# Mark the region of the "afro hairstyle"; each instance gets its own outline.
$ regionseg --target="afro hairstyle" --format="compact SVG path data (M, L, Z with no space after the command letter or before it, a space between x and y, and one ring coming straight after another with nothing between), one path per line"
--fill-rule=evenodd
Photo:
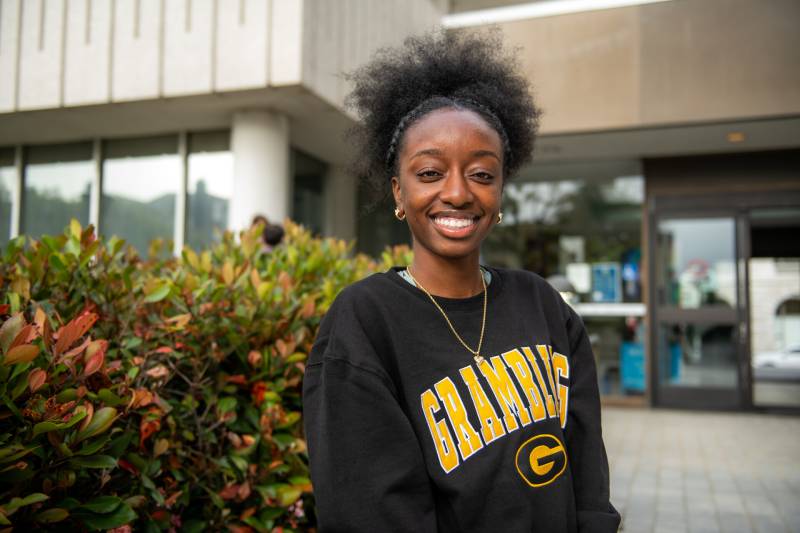
M397 155L401 150L403 135L410 126L431 111L445 107L470 109L483 117L499 134L504 146L504 179L510 179L519 168L531 158L540 112L534 103L527 79L520 73L515 55L504 48L499 30L480 32L449 31L441 29L426 34L406 38L402 47L380 49L370 62L347 76L354 86L345 104L356 113L360 121L349 133L357 149L353 169L358 176L375 187L386 190L390 177L397 175Z

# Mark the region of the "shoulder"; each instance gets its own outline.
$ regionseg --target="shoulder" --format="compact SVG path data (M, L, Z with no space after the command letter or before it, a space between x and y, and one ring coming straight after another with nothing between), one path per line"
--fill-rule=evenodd
M388 313L386 303L394 298L393 292L398 290L386 273L377 273L369 276L343 289L335 299L323 318L309 361L309 365L320 364L327 360L339 360L378 373L383 373L385 365L385 354L390 352L388 329L391 318Z
M508 295L513 298L519 297L532 299L539 307L543 315L548 319L563 323L569 327L576 320L581 321L576 313L564 300L559 292L541 276L533 272L525 270L500 268L491 268L501 277L503 284L503 294Z

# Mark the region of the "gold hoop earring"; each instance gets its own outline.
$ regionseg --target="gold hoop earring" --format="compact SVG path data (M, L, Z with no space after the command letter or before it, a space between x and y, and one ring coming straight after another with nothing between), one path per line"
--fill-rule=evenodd
M497 218L497 224L500 224L502 221L503 217L503 213L501 212L499 212Z
M394 211L394 214L397 219L401 221L405 219L406 216L404 212L398 207L396 207Z

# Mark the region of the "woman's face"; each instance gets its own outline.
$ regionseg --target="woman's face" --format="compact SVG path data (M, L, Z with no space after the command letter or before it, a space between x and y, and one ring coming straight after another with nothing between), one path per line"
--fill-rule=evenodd
M459 259L472 256L477 260L481 243L496 222L500 208L503 183L503 151L500 136L478 113L464 109L443 108L425 115L406 131L398 157L398 176L392 178L392 187L396 205L404 211L413 236L415 257L422 260L429 258Z

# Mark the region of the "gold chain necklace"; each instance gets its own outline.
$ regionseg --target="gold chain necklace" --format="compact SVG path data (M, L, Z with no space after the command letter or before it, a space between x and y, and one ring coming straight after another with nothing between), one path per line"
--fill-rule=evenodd
M445 312L428 290L418 282L412 274L409 267L405 270L417 286L428 296L435 306L440 312L446 321L450 329L457 339L469 352L473 354L476 364L481 365L485 359L479 354L482 346L484 335L486 319L488 293L484 276L482 270L480 270L480 277L482 282L484 298L483 305L483 314L479 341L476 351L469 347L456 330Z

